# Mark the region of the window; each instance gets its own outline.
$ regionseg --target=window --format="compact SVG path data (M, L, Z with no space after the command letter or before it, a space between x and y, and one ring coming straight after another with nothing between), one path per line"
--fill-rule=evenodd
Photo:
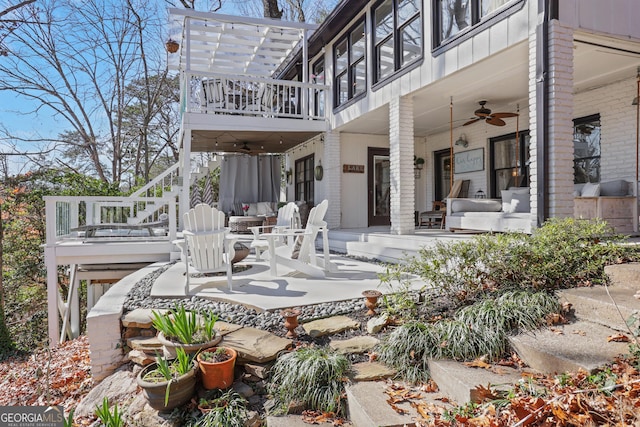
M513 187L524 187L528 186L529 172L529 131L519 132L519 144L516 145L516 134L506 135L490 139L491 163L491 171L489 196L495 198L501 198L501 190Z
M434 24L436 40L438 45L469 27L479 23L487 16L492 14L511 0L433 0L435 15L435 20Z
M574 119L574 135L573 139L574 147L574 183L600 182L600 158L601 154L600 133L601 128L600 123L600 114Z
M373 34L374 56L374 83L380 81L422 57L423 46L421 0L385 0L373 10L374 30Z
M335 107L344 104L345 102L366 91L366 50L364 21L358 24L342 39L334 46L335 94Z
M318 89L314 89L313 96L313 105L314 115L322 117L325 116L325 94L324 90ZM312 78L310 82L325 85L325 67L324 60L321 59L315 63L312 67Z
M300 201L304 201L313 203L314 199L314 154L306 157L296 160L295 165L295 200Z

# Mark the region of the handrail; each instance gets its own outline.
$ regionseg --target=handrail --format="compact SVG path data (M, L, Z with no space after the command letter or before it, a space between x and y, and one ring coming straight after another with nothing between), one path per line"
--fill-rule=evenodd
M120 224L124 226L130 226L129 218L133 218L140 212L145 212L147 207L151 207L152 213L146 212L142 221L136 221L136 223L166 223L166 235L160 239L170 241L176 239L177 229L177 221L176 200L172 197L129 197L107 196L45 196L46 234L46 244L51 245L65 239L76 239L82 237L78 231L84 226L93 225L98 226L102 224L112 226Z
M177 171L179 168L180 164L177 162L164 171L139 189L133 192L129 197L135 198L136 197L146 197L143 195L148 194L148 190L156 188L158 184L163 183L162 189L166 185L164 180L168 175L172 178L178 176ZM169 185L173 184L173 179L171 179ZM151 194L155 194L154 190Z

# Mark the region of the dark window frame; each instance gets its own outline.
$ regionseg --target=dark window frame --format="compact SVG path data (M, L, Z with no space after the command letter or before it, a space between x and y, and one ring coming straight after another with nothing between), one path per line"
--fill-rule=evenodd
M495 154L495 144L500 142L513 140L514 142L516 138L516 132L507 134L489 138L489 154L490 158L489 167L489 188L487 190L488 197L495 198L501 198L501 194L496 187L497 186L496 171L501 170L509 170L513 171L517 166L511 165L508 167L496 169ZM529 187L530 173L528 162L529 154L528 150L530 142L530 134L529 130L525 130L518 132L519 141L518 144L519 151L518 156L519 161L518 176L523 178L518 187Z
M380 40L376 40L376 12L386 0L380 0L372 7L371 16L371 55L373 66L373 71L372 82L375 87L391 79L422 62L424 58L424 1L418 0L418 11L399 25L398 4L401 0L391 0L391 10L393 22L393 27L390 34ZM402 54L401 47L403 30L416 21L419 20L420 38L422 44L419 55L412 60L402 65ZM394 68L392 72L384 76L379 75L378 47L383 45L391 39L393 40L393 60Z
M577 179L576 171L578 162L585 161L597 160L597 180L588 182L600 182L602 166L601 159L602 156L601 151L602 144L601 139L601 115L598 113L585 116L579 118L573 119L574 139L574 184L585 183ZM598 134L599 135L598 142L599 147L598 150L599 155L592 155L588 156L576 157L575 146L575 140L577 137L578 131L578 127L595 123L596 122L599 129Z
M478 5L472 8L472 20L471 24L454 35L444 40L441 39L440 10L440 0L431 0L432 10L432 56L437 56L469 39L500 21L516 13L522 9L527 2L524 0L512 0L512 2L482 17L478 16L481 4L481 0L470 0ZM477 11L474 19L474 9Z
M342 107L356 99L364 96L367 92L367 83L368 79L367 72L367 54L366 19L363 17L348 29L342 37L339 38L333 46L333 80L334 84L333 97L333 108ZM352 63L352 34L362 25L364 35L362 39L365 45L363 51L363 55ZM365 70L364 77L364 90L360 92L354 93L354 88L355 76L354 69L363 61ZM337 74L337 47L346 41L347 52L346 53L347 62L346 69ZM347 99L342 102L340 100L340 88L339 79L346 75L347 85Z
M314 170L314 154L309 155L295 160L294 167L294 196L296 201L304 201L313 204L314 202L314 189L315 185Z
M326 102L322 103L322 112L321 109L321 104L320 97L325 97L322 101L326 101L326 97L324 91L314 90L313 93L313 108L314 114L318 116L322 115L326 115ZM327 73L325 61L324 57L319 58L319 59L312 63L311 68L313 76L313 83L318 83L316 79L317 79L316 71L319 66L323 67L322 68L323 78L322 84L326 86L326 77ZM328 90L328 86L325 90Z

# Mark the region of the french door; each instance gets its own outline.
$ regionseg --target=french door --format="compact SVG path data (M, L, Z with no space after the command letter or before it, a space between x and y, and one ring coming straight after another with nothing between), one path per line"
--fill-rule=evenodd
M368 226L381 225L390 225L390 173L389 148L376 148L368 147Z

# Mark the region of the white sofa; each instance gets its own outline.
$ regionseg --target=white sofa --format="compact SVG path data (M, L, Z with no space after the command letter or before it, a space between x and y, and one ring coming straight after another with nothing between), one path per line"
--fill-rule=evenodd
M463 198L449 199L447 203L446 229L451 231L460 229L497 232L504 232L509 231L531 233L532 217L530 210L529 195L529 188L518 188L502 191L502 199L477 199Z

